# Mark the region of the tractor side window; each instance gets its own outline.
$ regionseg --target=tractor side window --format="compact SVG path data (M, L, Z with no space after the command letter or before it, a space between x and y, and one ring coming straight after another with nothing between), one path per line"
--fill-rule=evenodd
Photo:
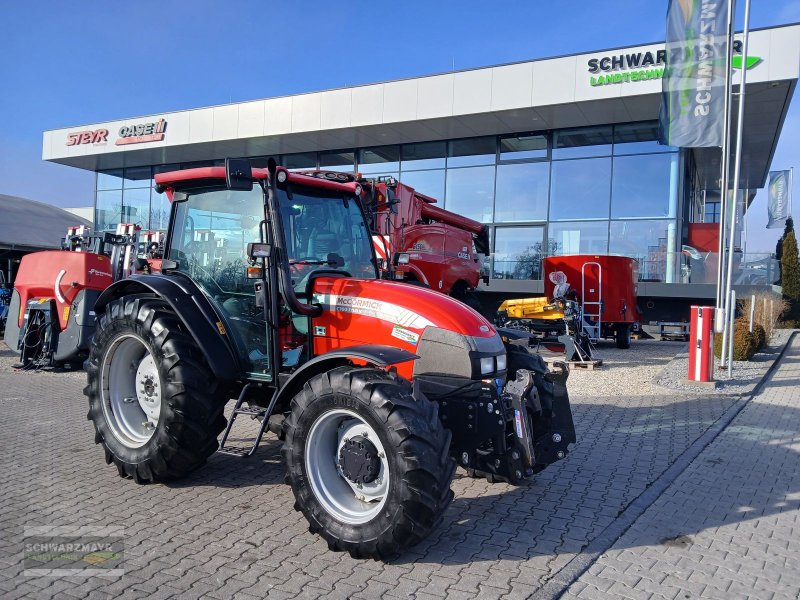
M259 185L251 191L235 191L224 189L199 190L191 194L188 200L177 205L174 235L170 243L169 258L177 262L179 271L186 273L205 291L225 318L226 326L240 351L241 357L250 364L248 371L257 375L270 374L267 328L262 308L256 306L253 280L247 279L247 243L262 241L260 224L264 218L263 193Z

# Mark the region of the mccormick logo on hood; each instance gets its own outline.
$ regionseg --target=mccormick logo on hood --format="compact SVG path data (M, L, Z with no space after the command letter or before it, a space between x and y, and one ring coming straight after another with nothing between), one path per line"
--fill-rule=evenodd
M167 121L163 118L155 122L121 126L118 133L119 137L115 144L122 145L151 142L160 141L164 139L167 125Z

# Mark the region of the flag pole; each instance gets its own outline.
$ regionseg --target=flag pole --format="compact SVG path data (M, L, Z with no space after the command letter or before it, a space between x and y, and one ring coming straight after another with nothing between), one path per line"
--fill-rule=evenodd
M724 267L727 203L728 174L729 166L730 122L730 110L732 90L731 64L733 53L733 39L735 0L727 0L728 6L727 28L726 61L727 67L725 73L725 99L723 113L723 135L721 151L720 209L720 217L718 235L717 279L716 293L717 323L725 322L725 317L719 314L724 304L722 293L724 286ZM721 332L719 326L716 331ZM722 360L724 365L724 354Z
M733 318L736 307L731 305L734 301L731 293L732 283L734 247L736 227L736 213L738 192L740 180L744 112L746 95L747 55L749 38L750 0L745 0L745 9L743 35L741 77L737 117L736 150L734 162L733 197L733 209L729 233L730 234L728 247L726 285L726 311L730 311L731 316L729 329L727 328L723 335L722 353L724 353L726 346L726 337L732 349L733 343ZM732 373L732 359L727 364L729 377Z

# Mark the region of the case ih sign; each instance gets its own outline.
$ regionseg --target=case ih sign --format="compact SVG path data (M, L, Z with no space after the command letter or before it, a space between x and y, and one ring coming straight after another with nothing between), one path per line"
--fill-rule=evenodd
M155 122L127 125L120 127L115 145L124 145L160 141L164 139L167 125L166 120L162 118ZM81 131L67 134L66 146L73 146L87 144L104 144L108 142L109 131L104 128L91 131Z
M93 143L91 144L103 143L107 141L108 133L109 133L107 129L99 129L92 131L85 131L72 133L68 134L66 146L70 146L79 145Z
M155 122L146 123L127 126L122 126L119 130L119 137L114 144L118 145L123 145L159 141L164 139L167 123L165 119L161 119Z

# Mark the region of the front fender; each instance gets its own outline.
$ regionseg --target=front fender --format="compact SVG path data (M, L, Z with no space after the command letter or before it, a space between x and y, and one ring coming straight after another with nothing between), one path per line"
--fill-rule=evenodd
M383 367L418 359L420 357L405 350L387 345L366 344L341 348L327 352L312 359L304 364L285 381L277 393L275 407L286 407L294 396L300 391L306 382L317 375L348 363L353 358L376 366Z
M98 314L102 314L108 304L112 301L131 294L147 294L164 300L179 317L204 355L215 377L223 381L231 381L241 377L242 370L238 360L232 349L232 343L225 332L225 328L208 300L199 288L190 279L158 274L136 275L116 282L103 291L96 302L94 311Z

